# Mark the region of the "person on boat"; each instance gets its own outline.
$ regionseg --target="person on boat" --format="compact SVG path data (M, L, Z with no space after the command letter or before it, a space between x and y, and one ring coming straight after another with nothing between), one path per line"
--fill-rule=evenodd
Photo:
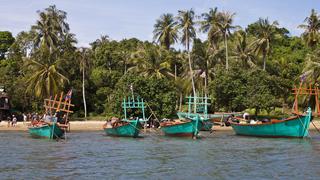
M111 119L111 123L112 127L116 127L118 123L119 119L115 117L112 117Z
M249 116L251 115L247 112L246 111L243 115L243 119L248 120L249 120Z

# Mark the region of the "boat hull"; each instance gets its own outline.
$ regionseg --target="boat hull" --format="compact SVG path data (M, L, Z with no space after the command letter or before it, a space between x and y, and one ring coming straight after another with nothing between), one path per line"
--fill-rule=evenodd
M241 135L251 136L270 137L291 137L302 138L308 136L309 123L310 123L311 116L310 115L308 116L301 116L293 119L287 120L282 121L282 122L263 124L253 124L255 125L247 124L241 124L231 123L231 125L236 134Z
M51 125L45 125L37 127L37 126L27 128L29 129L29 131L30 135L34 137L38 137L52 139L61 138L64 134L64 130L63 130L58 126L55 124Z
M142 127L140 123L138 122L132 121L134 122L129 122L128 124L117 127L111 128L104 128L105 133L110 136L127 137L138 137L140 132L140 130Z
M165 135L170 136L197 136L198 133L202 127L202 122L193 120L189 121L191 122L186 122L178 124L161 126L161 130L163 131Z
M195 118L199 115L201 120L203 124L200 130L204 131L208 131L212 130L213 126L214 123L207 117L204 116L206 115L200 114L200 115L197 113L192 113L178 112L177 114L179 118L180 119L191 118L191 119Z

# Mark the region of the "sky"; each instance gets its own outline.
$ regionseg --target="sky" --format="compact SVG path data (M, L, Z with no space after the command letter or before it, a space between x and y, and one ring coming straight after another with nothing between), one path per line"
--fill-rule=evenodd
M67 21L70 26L70 31L75 34L78 41L78 47L87 46L102 35L107 35L114 40L121 40L135 37L141 40L145 40L152 41L153 34L152 33L155 22L163 13L171 13L176 15L178 10L185 10L193 8L197 15L209 11L209 8L218 7L218 11L226 11L236 13L234 21L234 25L238 25L245 27L261 18L267 18L271 21L277 20L281 27L285 27L290 31L291 35L299 36L304 30L297 28L298 25L302 24L305 18L310 15L311 9L314 9L320 13L320 3L316 0L214 0L40 0L0 0L0 31L11 31L15 37L20 31L28 31L38 18L37 10L43 10L49 6L55 4L59 10L67 11ZM200 35L201 38L205 38L205 35Z

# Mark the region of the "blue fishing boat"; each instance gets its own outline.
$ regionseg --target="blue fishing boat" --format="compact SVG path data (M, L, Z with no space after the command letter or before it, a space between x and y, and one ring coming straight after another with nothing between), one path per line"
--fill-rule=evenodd
M36 119L32 120L30 125L28 127L29 134L33 137L38 137L51 139L55 139L62 138L69 128L69 113L70 113L74 112L69 109L73 106L75 105L71 104L71 100L72 90L71 90L66 94L65 98L63 98L64 96L62 92L58 101L57 96L56 94L54 98L54 99L49 98L44 100L45 115L46 115L44 119ZM51 115L54 113L56 115Z
M35 126L30 127L28 128L29 130L30 135L34 137L39 137L51 139L55 139L63 137L65 131L56 123L48 124L44 123L46 124L39 124Z
M188 98L187 96L188 112L178 112L177 114L179 119L187 119L185 118L192 119L197 118L199 115L200 120L202 123L201 129L199 130L206 130L204 131L212 130L213 124L213 122L209 116L208 112L208 108L210 104L208 101L210 101L210 98L208 97L203 97L197 96L199 97L193 97L189 96ZM195 107L195 112L194 110ZM195 104L194 102L195 100Z
M161 129L165 135L172 136L190 136L195 138L197 137L200 130L206 125L207 125L208 120L207 115L207 106L210 104L206 101L210 98L204 97L195 97L189 96L188 98L187 96L188 102L188 113L178 112L179 119L178 119L162 122L160 124ZM212 125L210 126L206 128L212 128ZM195 110L194 113L192 113L192 110Z
M309 125L311 120L312 116L311 108L309 107L305 115L298 115L281 120L272 119L268 122L262 123L249 124L251 123L230 122L232 127L236 134L241 135L251 136L270 137L291 137L302 138L308 136Z
M133 95L132 98L128 97L128 99L124 98L122 103L122 107L124 112L124 117L123 119L113 118L105 124L104 124L103 128L106 134L110 136L129 137L138 137L141 129L142 129L142 125L141 122L146 122L145 113L145 105L143 100L139 97L135 99ZM142 118L136 117L138 118L132 119L133 118L128 119L127 116L128 109L137 109L142 111Z

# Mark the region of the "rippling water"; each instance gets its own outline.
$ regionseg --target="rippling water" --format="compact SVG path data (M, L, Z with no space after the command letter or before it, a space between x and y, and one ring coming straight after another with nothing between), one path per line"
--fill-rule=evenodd
M144 138L117 138L105 136L102 132L76 132L68 134L68 141L53 141L42 139L32 139L27 132L0 132L0 179L102 179L320 179L320 136L313 131L311 139L272 139L235 136L232 132L218 132L212 135L202 132L203 138L196 140L185 138L173 138L161 136L154 133L146 134Z

